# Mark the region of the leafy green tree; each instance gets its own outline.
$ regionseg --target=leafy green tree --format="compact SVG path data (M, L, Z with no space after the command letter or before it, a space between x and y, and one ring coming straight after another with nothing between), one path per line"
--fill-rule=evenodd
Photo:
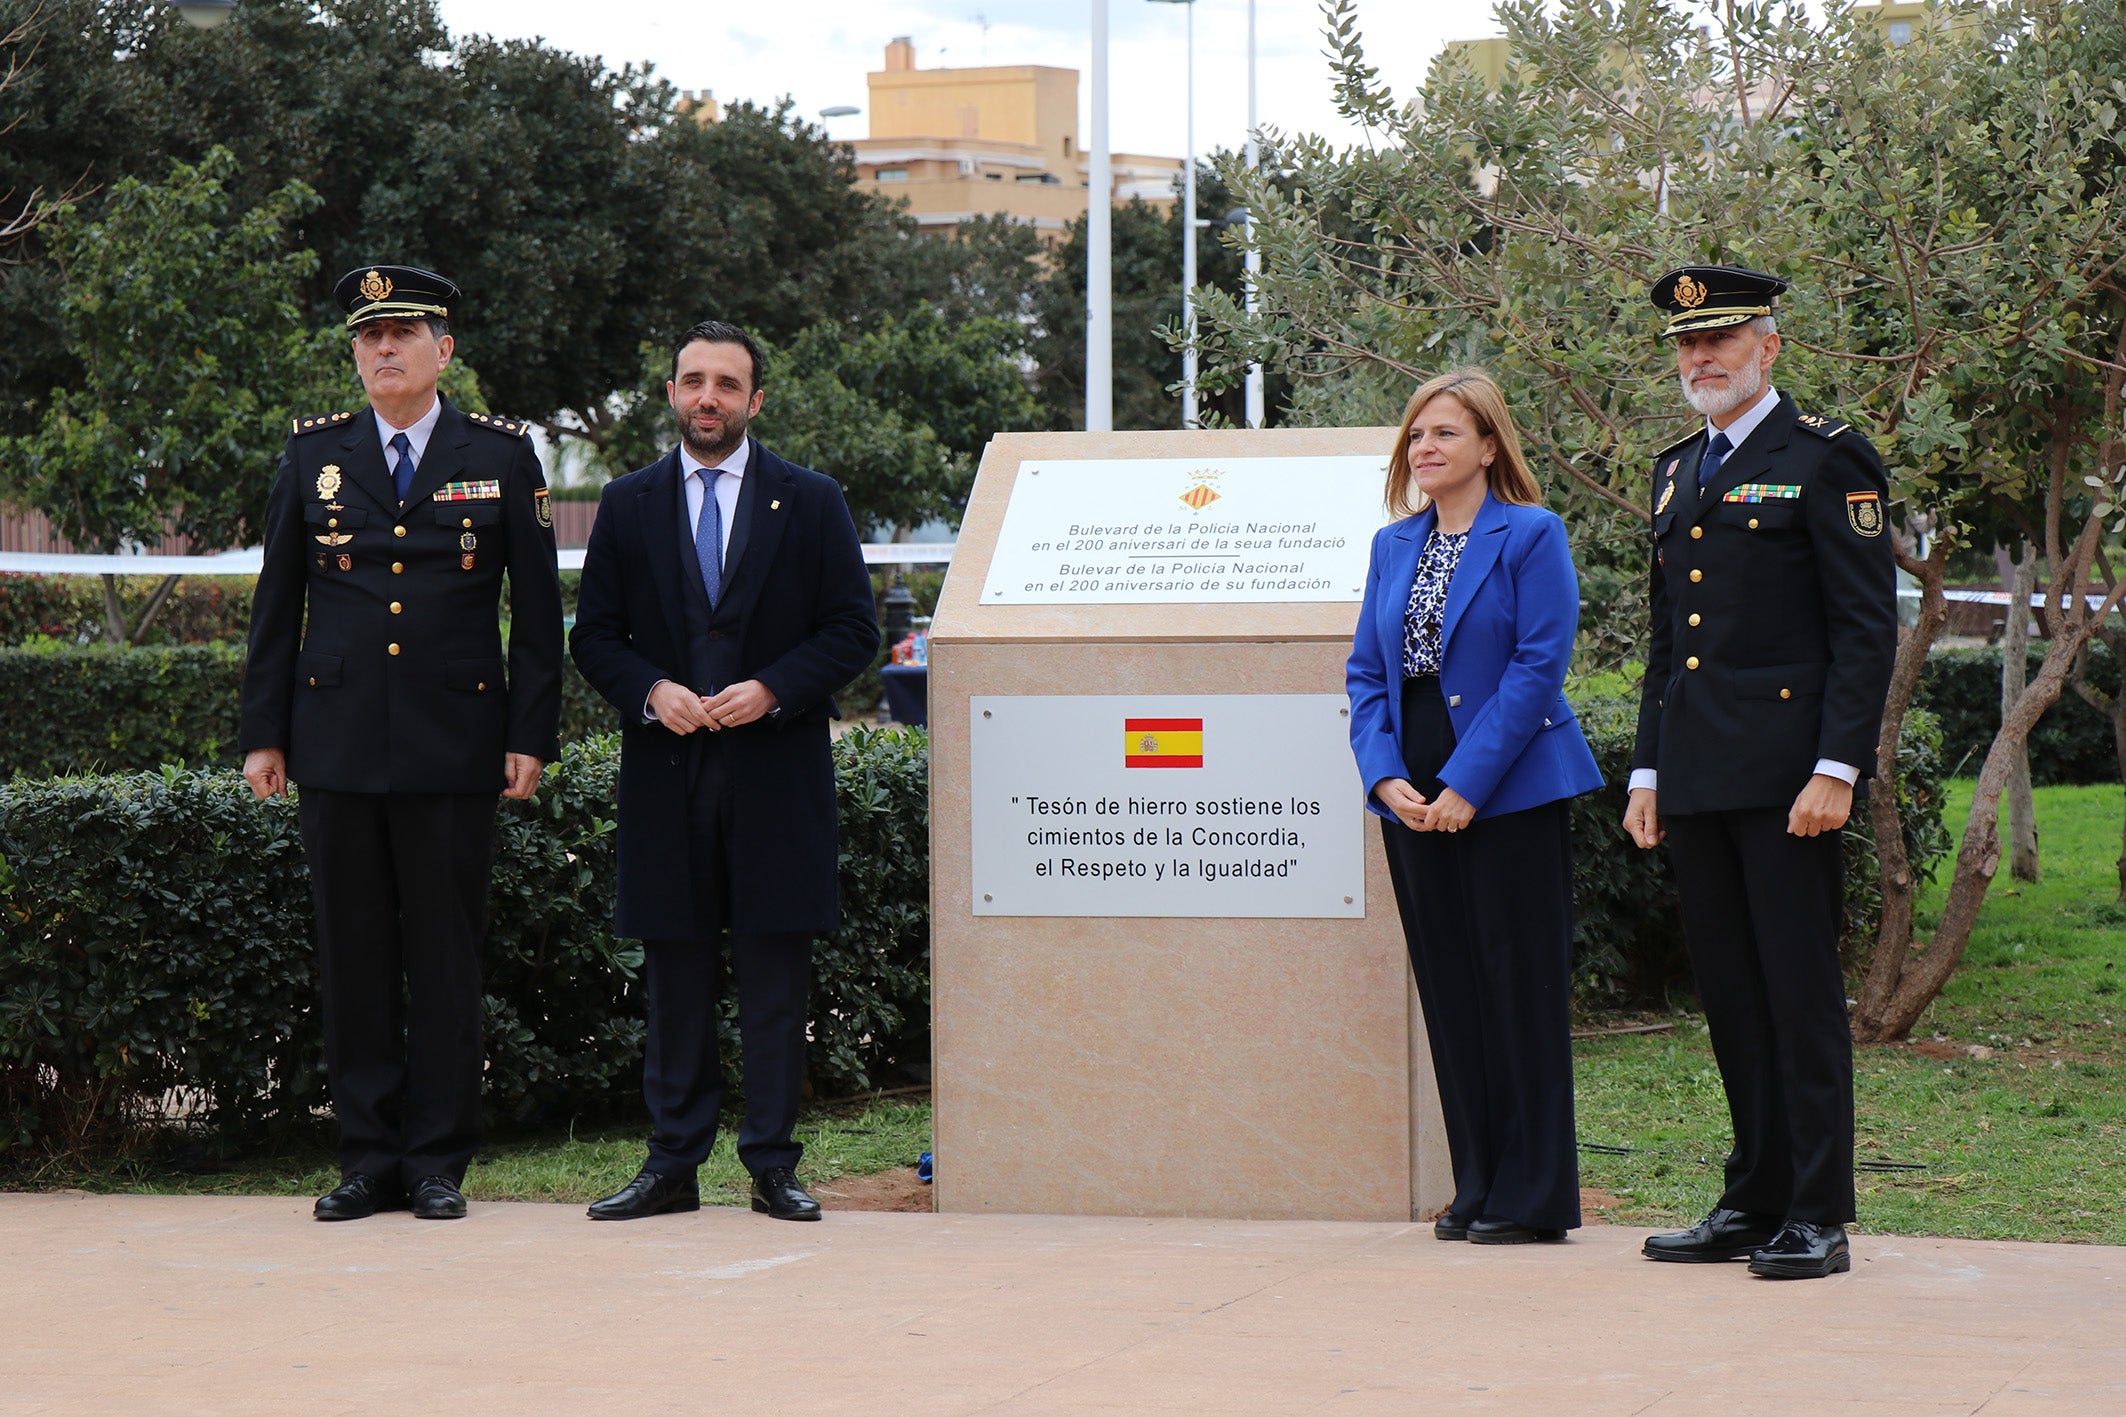
M76 544L114 553L130 542L155 542L172 530L209 549L253 541L291 412L345 381L330 339L312 327L295 293L316 262L310 252L291 248L289 226L316 202L308 188L293 183L250 210L237 210L226 192L235 157L218 148L198 167L176 163L163 183L119 182L94 220L71 208L55 221L50 236L62 330L81 361L82 379L40 400L34 432L0 441L8 496L46 512L60 533ZM108 639L140 638L176 581L167 579L129 627L113 576L104 576Z
M2044 547L2054 600L2083 586L2117 492L2119 382L2126 369L2118 274L2126 217L2118 199L2121 18L2116 5L2049 0L1931 7L1909 45L1892 47L1872 13L1834 6L1819 25L1798 4L1723 5L1712 18L1677 3L1509 0L1496 10L1512 55L1496 83L1448 56L1430 74L1420 103L1402 103L1367 61L1352 0L1325 6L1340 106L1372 139L1341 151L1310 137L1278 143L1293 180L1222 169L1262 220L1264 309L1257 319L1212 293L1202 349L1217 368L1264 356L1294 379L1293 416L1309 421L1391 417L1414 382L1453 363L1483 362L1502 380L1591 581L1620 588L1641 582L1652 451L1691 425L1644 293L1651 276L1683 263L1730 261L1790 277L1778 384L1806 407L1854 421L1874 438L1891 470L1899 561L1923 586L1920 624L1903 637L1884 726L1883 789L1893 786L1898 734L1926 652L1944 619L1941 576L1965 524L2008 508ZM1922 952L1913 951L1912 880L1893 790L1870 794L1871 821L1883 856L1884 922L1854 1021L1860 1038L1902 1037L1953 972L2000 854L1996 806L2014 756L2098 620L2070 595L2041 668L2008 713L1982 772L1940 924ZM1592 599L1591 630L1614 649L1638 644L1644 607L1622 595Z

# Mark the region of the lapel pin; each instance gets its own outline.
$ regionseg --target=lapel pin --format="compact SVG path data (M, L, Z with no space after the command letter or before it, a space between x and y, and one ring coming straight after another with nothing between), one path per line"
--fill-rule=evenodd
M780 504L779 500L771 500L771 510L779 510Z

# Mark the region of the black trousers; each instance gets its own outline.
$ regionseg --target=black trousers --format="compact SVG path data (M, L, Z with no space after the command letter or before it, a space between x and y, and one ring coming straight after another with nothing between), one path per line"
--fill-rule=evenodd
M481 955L494 846L496 799L492 794L358 794L303 788L299 795L299 816L314 900L328 1079L340 1132L341 1169L408 1185L435 1174L461 1181L479 1140L483 1065Z
M1839 1225L1855 1218L1853 1062L1838 943L1843 893L1842 833L1799 838L1787 833L1788 807L1769 807L1662 817L1678 883L1687 944L1731 1112L1735 1142L1726 1164L1723 1206L1767 1216Z
M1581 1224L1570 1045L1571 865L1569 804L1559 801L1474 822L1458 833L1414 832L1394 819L1383 820L1384 842L1437 1075L1455 1182L1452 1213L1465 1219L1494 1218L1542 1228L1573 1228ZM1443 788L1437 776L1456 743L1437 678L1405 680L1402 697L1404 758L1413 784L1432 801Z
M689 843L697 925L694 939L644 942L649 1018L643 1093L653 1122L647 1167L662 1174L691 1176L712 1150L726 1090L717 1036L723 979L721 940L729 916L727 843L742 824L735 822L724 736L699 729L687 739L686 770L690 772ZM737 1140L738 1159L754 1175L775 1167L796 1167L803 1149L793 1136L803 1087L812 941L806 934L730 932L746 1109Z

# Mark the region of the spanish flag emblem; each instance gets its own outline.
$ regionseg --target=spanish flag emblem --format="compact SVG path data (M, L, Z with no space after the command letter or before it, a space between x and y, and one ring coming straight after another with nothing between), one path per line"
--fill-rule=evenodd
M1203 720L1199 718L1180 719L1128 718L1125 722L1125 768L1201 768L1203 764Z

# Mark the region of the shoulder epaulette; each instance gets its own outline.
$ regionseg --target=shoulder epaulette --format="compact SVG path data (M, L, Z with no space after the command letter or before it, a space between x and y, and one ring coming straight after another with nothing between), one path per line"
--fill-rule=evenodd
M343 424L355 415L351 412L342 411L324 415L295 417L292 421L291 434L300 434L313 432Z
M476 425L492 429L514 437L528 434L532 426L529 420L514 420L494 415L469 411L464 415Z
M1797 417L1798 426L1827 440L1834 439L1850 429L1850 425L1838 420L1815 414L1802 414Z
M1655 450L1653 457L1657 459L1684 446L1702 436L1704 431L1702 425L1683 436Z

